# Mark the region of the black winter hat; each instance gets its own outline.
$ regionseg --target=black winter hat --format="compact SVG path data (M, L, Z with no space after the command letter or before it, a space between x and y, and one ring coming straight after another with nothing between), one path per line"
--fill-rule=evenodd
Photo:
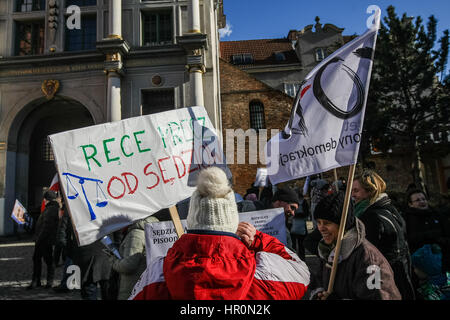
M334 193L323 198L317 205L314 211L314 217L317 221L317 219L322 219L330 221L340 225L343 207L344 205L345 193L341 192L337 192L339 193ZM356 223L354 213L352 200L350 199L349 207L348 208L346 224L345 229L346 231L354 227Z
M47 190L44 194L44 199L49 200L47 201L52 201L56 200L57 196L57 193L52 190Z
M272 199L272 203L278 200L283 201L287 203L296 203L300 206L300 200L297 194L293 189L287 188L279 188L275 193Z

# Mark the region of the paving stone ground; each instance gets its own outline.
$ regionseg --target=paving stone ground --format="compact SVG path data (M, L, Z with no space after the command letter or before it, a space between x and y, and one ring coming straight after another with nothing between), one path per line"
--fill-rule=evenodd
M21 235L19 239L17 236L5 237L0 237L0 300L81 300L80 290L73 290L67 293L58 293L51 289L45 289L44 287L27 290L26 288L31 282L33 264L32 259L34 248L34 242L30 235ZM58 285L62 276L63 267L60 266L56 268L54 285ZM43 277L42 286L46 284L45 278L46 276L46 266L43 262L42 273Z

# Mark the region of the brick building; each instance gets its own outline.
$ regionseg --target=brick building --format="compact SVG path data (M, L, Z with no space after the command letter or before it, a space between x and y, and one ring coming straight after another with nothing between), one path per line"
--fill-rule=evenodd
M314 66L350 38L342 36L342 29L331 24L321 25L320 19L316 16L316 24L307 26L301 30L290 30L286 38L274 39L266 39L220 42L220 66L222 129L225 143L226 141L226 129L241 129L245 131L252 128L256 130L263 129L268 129L267 140L272 129L282 130L288 122L294 98L303 79ZM233 174L234 189L243 195L255 179L257 168L265 166L260 162L256 164L249 164L249 150L246 144L246 164L237 164L237 156L229 167ZM303 183L304 179L300 179L297 183Z
M286 38L220 42L220 66L223 134L225 138L225 130L242 128L244 131L250 128L283 129L289 118L293 100L287 98L295 96L301 82L311 69L335 50L355 37L342 35L343 29L330 24L321 25L320 20L317 16L315 25L308 25L301 30L290 30ZM412 151L395 146L390 153L365 152L370 154L358 160L357 171L363 167L374 169L386 180L389 192L402 193L412 181L411 168ZM431 195L448 194L448 181L450 177L450 155L439 159L433 153L422 159L422 174L426 185ZM257 167L262 165L234 164L229 166L233 174L236 191L243 194L255 179ZM337 176L346 178L348 174L348 167L337 168ZM323 172L323 177L330 181L334 181L334 171ZM262 121L257 122L257 115L252 117L252 113L257 112L262 109ZM303 186L304 178L286 183ZM248 146L246 152L248 162Z
M290 115L290 111L293 103L293 98L282 92L273 88L258 80L252 76L222 59L220 60L221 101L222 115L222 133L225 141L226 133L226 129L242 129L246 131L251 128L258 129L269 129L267 138L269 139L270 129L282 129L289 119ZM244 196L246 190L255 180L257 168L264 167L258 159L258 164L248 164L249 156L248 158L249 149L246 143L246 164L237 164L237 156L234 160L234 164L229 163L229 167L233 175L233 184L234 190ZM237 149L236 145L237 141L235 138L235 155ZM226 142L224 148L226 153ZM261 152L260 147L258 151Z

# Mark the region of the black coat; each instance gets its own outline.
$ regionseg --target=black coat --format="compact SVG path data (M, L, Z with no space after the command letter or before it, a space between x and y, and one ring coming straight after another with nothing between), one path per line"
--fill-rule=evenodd
M406 228L406 223L387 195L383 194L376 202L366 208L364 212L358 218L364 223L366 232L366 239L374 245L386 258L390 264L393 270L396 284L404 300L410 300L415 299L414 289L412 282L412 273L411 258L407 241Z
M65 248L66 255L72 259L75 252L78 246L69 214L68 214L67 210L64 210L64 213L59 222L56 238L56 244L61 247Z
M409 207L404 210L404 217L406 222L407 232L407 237L411 253L413 253L424 245L427 244L439 244L442 251L442 256L443 272L450 271L450 225L448 217L439 213L435 209L431 208L424 210Z
M59 224L57 236L57 243L62 246L66 247L68 256L72 259L74 264L80 267L82 283L89 282L97 282L101 280L108 280L110 277L112 265L107 256L103 250L106 247L98 240L88 245L83 246L79 246L76 237L68 212L65 210L64 214Z
M36 232L35 236L37 245L54 245L56 241L56 236L59 220L58 211L59 213L59 204L55 201L51 201L46 204L45 210L41 214L36 225Z

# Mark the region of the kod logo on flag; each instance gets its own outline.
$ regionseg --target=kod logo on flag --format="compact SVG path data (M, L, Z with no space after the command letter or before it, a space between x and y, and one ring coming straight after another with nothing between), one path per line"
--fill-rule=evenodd
M360 142L375 47L376 39L380 18L380 10L375 13L375 23L361 36L350 42L329 56L314 68L307 76L297 94L291 113L290 119L283 132L272 138L265 147L268 161L268 174L270 181L274 184L326 171L342 166L355 164ZM271 154L272 144L279 144L279 154Z

